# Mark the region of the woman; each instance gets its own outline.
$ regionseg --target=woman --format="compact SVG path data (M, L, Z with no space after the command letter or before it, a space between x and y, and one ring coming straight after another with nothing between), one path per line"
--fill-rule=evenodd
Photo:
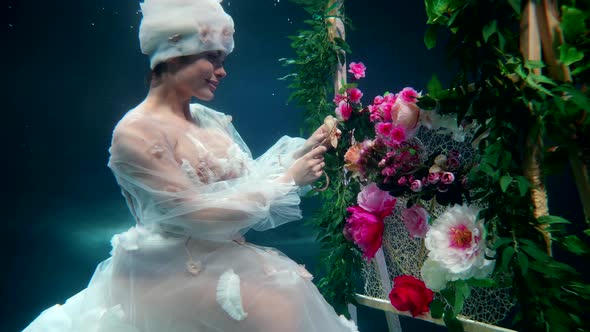
M264 230L301 218L299 207L299 190L322 175L326 128L321 127L307 140L283 137L260 158L253 160L249 150L231 124L231 118L199 104L189 104L190 99L211 100L226 73L223 67L225 56L233 50L233 21L216 0L146 0L142 7L143 17L140 33L141 50L151 58L152 80L147 98L122 118L114 130L109 163L137 225L112 238L112 257L100 264L87 289L69 299L63 306L57 305L43 312L25 331L138 331L145 332L188 331L356 331L354 324L337 315L311 282L311 273L275 250L246 243L242 235L251 228Z

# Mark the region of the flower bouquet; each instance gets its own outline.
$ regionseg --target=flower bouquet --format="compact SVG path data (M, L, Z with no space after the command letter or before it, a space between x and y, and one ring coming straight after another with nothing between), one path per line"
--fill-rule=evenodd
M396 93L387 92L373 98L370 105L364 106L361 101L364 94L358 87L358 80L364 77L366 68L363 64L352 62L349 71L353 76L353 83L344 85L334 98L335 114L340 122L345 153L342 157L345 183L356 182L358 190L356 204L347 208L348 215L343 232L346 239L356 244L365 260L362 272L365 284L364 292L367 296L389 300L398 311L406 311L414 317L427 314L439 319L445 311L453 320L459 314L488 323L495 323L504 318L514 304L508 295L509 289L501 285L501 278L492 275L495 264L495 253L488 240L483 222L478 215L483 206L478 203L477 195L486 189L471 187L469 173L478 165L477 154L470 142L478 123L466 119L457 124L457 117L419 108L421 94L409 86Z

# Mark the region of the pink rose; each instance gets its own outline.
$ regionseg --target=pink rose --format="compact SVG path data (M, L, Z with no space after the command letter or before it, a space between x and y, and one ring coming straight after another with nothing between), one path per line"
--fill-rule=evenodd
M361 207L367 211L377 215L382 219L391 214L396 202L396 198L390 195L387 191L383 191L377 187L376 183L371 183L363 188L361 192L357 196L357 202Z
M347 218L344 231L345 237L350 239L360 248L363 253L363 256L368 260L374 257L375 253L382 246L382 237L384 226L382 219L358 206L353 206L346 209L352 214Z
M427 211L419 204L415 204L410 208L403 209L401 213L403 222L412 237L424 238L430 226L428 223L429 215Z
M449 172L443 172L440 178L442 183L447 185L453 183L453 182L455 179L455 177L453 173Z
M351 103L359 103L361 98L362 98L363 94L360 89L357 88L347 89L347 94L348 98Z
M459 160L457 158L453 157L449 157L447 160L446 164L446 168L449 170L455 170L459 168L460 164Z
M432 184L435 184L439 182L440 178L438 171L433 173L429 173L428 176L428 182Z
M339 104L335 111L336 114L338 118L345 121L349 119L351 115L353 110L351 106L346 100L342 100Z
M392 121L398 125L403 126L409 133L413 133L417 128L419 124L420 111L419 107L414 104L410 104L401 102L397 105L398 107L397 112L392 112Z
M410 189L415 192L420 192L422 189L422 182L419 180L414 180L411 182Z
M361 78L365 77L365 73L366 69L365 65L361 62L358 63L352 62L349 65L349 70L348 72L352 73L357 80Z
M438 191L443 193L448 191L448 185L441 182L439 182L437 186L437 189Z
M402 90L402 91L398 93L398 97L405 103L414 103L418 100L416 100L419 95L417 91L412 88L408 87L407 87Z

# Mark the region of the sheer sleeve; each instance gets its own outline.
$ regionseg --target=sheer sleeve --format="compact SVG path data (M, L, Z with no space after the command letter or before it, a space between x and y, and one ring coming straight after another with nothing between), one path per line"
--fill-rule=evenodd
M138 122L124 125L120 123L114 131L110 153L109 166L114 173L130 208L138 223L148 227L178 234L188 234L192 236L212 240L222 240L231 238L237 233L244 233L250 228L265 230L301 218L300 203L298 188L293 181L280 180L288 164L280 164L279 156L291 156L300 145L288 138L282 139L257 160L246 159L246 171L236 178L207 183L195 181L193 177L199 175L183 169L183 163L176 160L170 143L156 126ZM292 163L291 159L285 158L285 163Z

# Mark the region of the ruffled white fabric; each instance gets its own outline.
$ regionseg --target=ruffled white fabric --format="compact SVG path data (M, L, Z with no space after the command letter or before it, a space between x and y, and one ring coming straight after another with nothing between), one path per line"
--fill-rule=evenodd
M120 122L114 134L109 165L113 171L137 225L112 237L112 257L99 265L88 287L61 306L56 306L45 311L27 328L26 332L49 331L179 332L240 331L290 331L321 332L357 331L354 324L339 317L311 282L312 276L306 269L275 250L248 244L241 236L250 229L266 230L300 218L298 187L292 181L284 183L278 180L294 161L293 156L304 144L304 139L283 137L261 157L253 160L249 150L231 124L229 117L200 105L192 105L191 110L196 129L168 128L163 123L150 122L132 111ZM175 150L162 132L180 133Z

